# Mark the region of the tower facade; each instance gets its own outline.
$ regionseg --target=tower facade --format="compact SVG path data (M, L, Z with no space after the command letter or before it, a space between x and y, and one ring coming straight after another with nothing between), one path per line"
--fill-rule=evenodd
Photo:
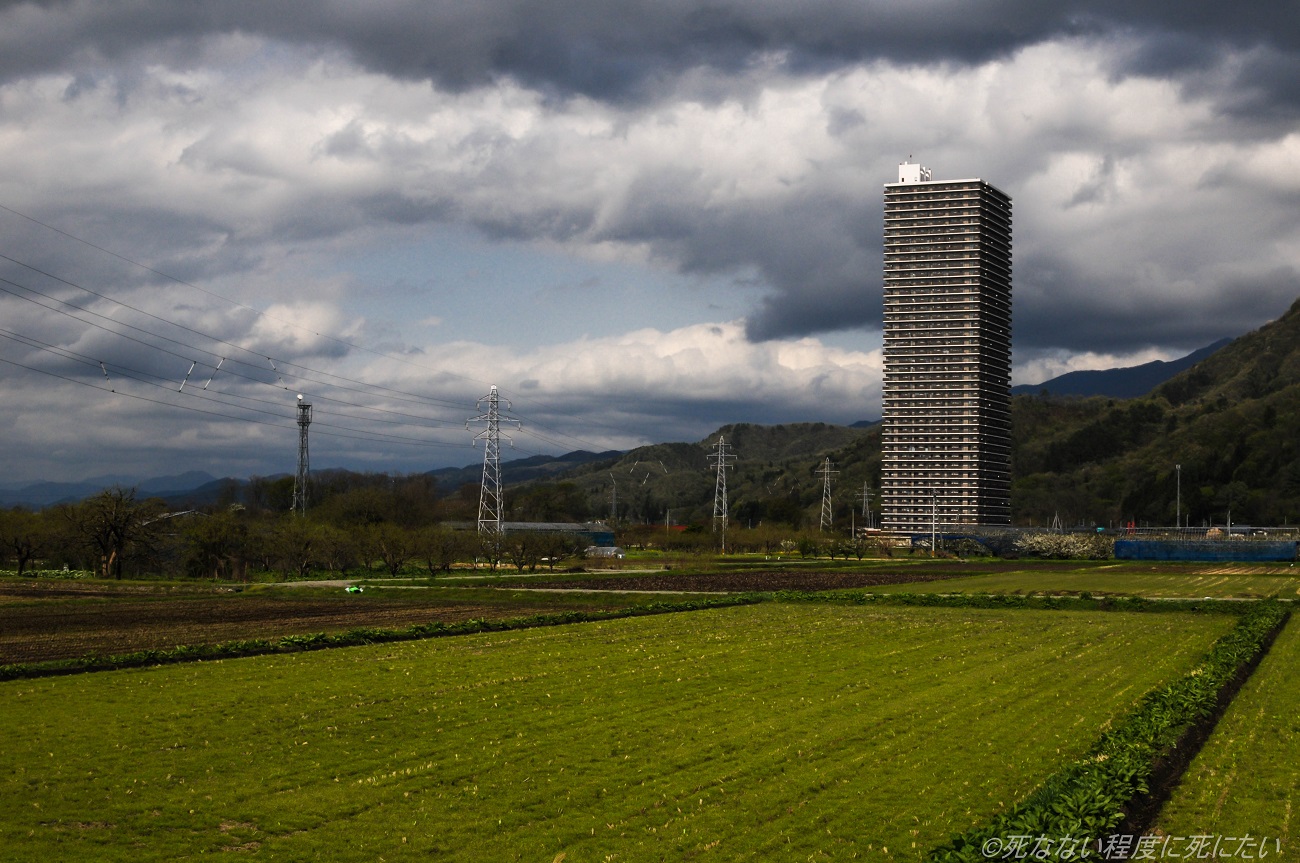
M884 388L882 454L882 528L897 530L927 531L934 525L1004 525L1010 522L1010 404L1012 264L1011 198L983 180L936 181L920 164L901 164L898 182L884 185Z

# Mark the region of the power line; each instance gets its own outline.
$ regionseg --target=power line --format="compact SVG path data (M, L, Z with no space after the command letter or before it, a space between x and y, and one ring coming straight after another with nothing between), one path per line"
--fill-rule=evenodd
M444 369L437 369L408 359L302 326L294 321L284 319L210 289L203 287L142 263L132 258L90 241L1 203L0 209L70 240L173 283L187 287L265 319L326 340L337 345L424 371L431 372L470 382L485 383L469 376ZM272 359L257 352L150 313L6 255L0 255L3 259L138 313L254 356ZM451 408L460 408L461 404L348 378L282 359L281 364L364 387L363 393L376 389L396 395L408 396L416 403L440 405ZM602 445L534 421L529 421L532 428L547 428L561 438L578 444L581 448L599 450ZM639 433L632 429L601 422L569 412L558 411L561 415L639 438ZM573 444L529 430L532 437L560 448L565 448ZM326 386L344 387L324 381L318 381L299 375L303 379ZM540 403L516 393L516 398L536 405ZM282 391L291 391L296 388L281 386ZM150 333L153 337L165 339L161 334ZM206 351L220 357L222 352ZM168 339L177 345L184 343Z
M107 379L108 367L121 377L171 392L171 382L149 373L117 363L108 363L79 354L63 348L45 346L30 337L12 336L0 329L1 336L39 349L91 368L100 368ZM195 391L184 392L178 388L175 392L189 398L196 398L255 413L277 417L282 415L281 410L267 410L220 399L215 396L226 394L219 392ZM380 432L373 432L330 423L317 423L322 426L366 435L377 441L387 440L396 441L420 441L420 439ZM240 420L245 418L237 415L223 414L228 419ZM274 403L258 399L247 399L269 404ZM247 398L239 395L231 398Z
M5 358L0 356L0 362L75 384L148 403L185 410L205 415L285 429L289 429L294 426L176 403L120 390L110 383L103 385L68 376ZM321 424L341 431L324 431L318 433L332 437L375 442L387 442L438 448L463 448L469 445L423 440L379 433L367 433L362 430L328 424ZM170 387L126 375L122 375L130 380L170 391ZM113 365L115 373L121 370L119 366ZM345 435L342 431L358 433ZM266 411L257 411L261 413L271 413Z
M0 287L0 291L102 331L186 362L197 363L189 357L196 351L218 355L209 348L199 346L101 314L27 285L0 277L0 282L74 310L68 311L50 306L15 291ZM358 385L353 387L305 375L295 376L298 381L339 389L346 392L367 393L376 389L389 393L394 401L424 405L441 405L457 408L457 403L406 392L337 375L280 358L283 369L300 369L329 378ZM258 358L267 360L272 370L278 373L275 358L262 354L150 313L1 254L0 259L8 260L96 297ZM174 351L81 316L93 317L190 351L188 355ZM292 387L281 381L277 384L226 368L225 373L252 382L288 392L302 387ZM261 365L229 356L219 356L219 364L201 363L215 374L219 366L227 361L257 371L266 371ZM330 397L318 393L314 397L366 410L385 411L385 409ZM529 435L560 449L570 445L565 442L530 429ZM449 427L457 425L451 421L386 411ZM564 437L596 449L597 444L560 432ZM232 396L238 398L252 398L245 396Z
M365 382L311 367L286 359L273 357L149 312L0 253L0 259L6 260L90 295L168 325L261 360L265 359L274 366L275 358L287 368L296 368L366 388L362 391L377 389L399 396L406 396L418 403L427 403L456 408L459 404L397 389ZM0 278L0 282L5 283L85 313L174 344L220 356L221 352L198 346L100 314L26 285ZM299 376L306 380L347 390L351 388L332 383ZM247 361L230 358L234 362L254 368L261 368L260 363L254 364ZM29 299L9 291L5 292L22 299ZM88 324L95 325L89 321L69 315Z
M401 417L420 422L411 422L337 412L336 416L376 423L406 426L429 424L455 427L459 424L444 420L369 406L321 395L315 397L328 402ZM97 367L102 361L83 354L5 329L0 328L0 336L55 355ZM234 399L272 406L275 410L270 412L278 415L283 402L217 389L209 390L206 385L199 391L209 396L224 395ZM167 379L115 362L113 368L141 376L137 379L145 383L144 378L155 378L161 381ZM232 371L233 376L259 384L265 383ZM222 402L242 409L256 410L234 402ZM180 354L158 349L173 356L180 357Z
M217 292L202 287L146 265L126 256L86 240L0 203L0 209L45 228L83 245L109 255L119 260L177 284L185 286L235 306L252 312L258 316L331 341L339 345L428 371L429 368L400 357L379 351L303 327L295 322L280 319L257 308L240 302ZM452 372L440 370L445 374L475 383L483 383L472 378Z
M435 370L402 357L371 349L361 345L303 327L295 322L282 319L219 293L184 280L82 238L0 203L0 209L83 245L174 283L187 287L252 313L257 316L316 336L346 347L426 371L434 371L469 382L486 383L473 378L443 369ZM633 430L562 412L566 416L622 433L636 435ZM554 432L585 447L598 448L598 444L551 427ZM5 257L17 264L39 272L43 271L19 261ZM515 392L515 399L538 404L533 400ZM568 445L558 441L545 439L538 437L561 448ZM447 407L460 407L448 403ZM48 276L63 281L58 276ZM533 426L540 425L535 422L529 422Z

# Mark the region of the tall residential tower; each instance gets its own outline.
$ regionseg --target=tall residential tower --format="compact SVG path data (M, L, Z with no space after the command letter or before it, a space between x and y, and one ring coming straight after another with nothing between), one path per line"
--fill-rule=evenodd
M884 378L882 484L883 528L898 530L929 530L933 521L943 525L1004 525L1010 522L1010 391L1012 266L1010 197L982 180L937 181L920 164L900 164L898 183L885 184L884 223Z

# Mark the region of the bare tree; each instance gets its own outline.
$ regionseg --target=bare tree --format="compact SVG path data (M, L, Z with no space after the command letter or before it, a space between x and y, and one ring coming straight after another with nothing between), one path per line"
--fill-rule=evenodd
M7 556L12 556L16 564L17 574L20 578L34 559L44 554L51 534L45 518L38 514L21 509L0 510L0 545Z
M425 565L430 577L435 577L441 572L450 571L454 563L473 553L470 546L476 535L453 531L442 527L430 527L418 532L418 556Z
M391 576L396 577L405 564L417 555L417 547L415 536L410 530L391 523L381 523L369 528L373 543L385 568Z
M152 500L137 501L135 488L114 487L103 491L64 511L72 521L83 540L99 557L98 571L101 577L121 580L125 558L129 552L150 550L154 531L151 527L164 510L161 502Z

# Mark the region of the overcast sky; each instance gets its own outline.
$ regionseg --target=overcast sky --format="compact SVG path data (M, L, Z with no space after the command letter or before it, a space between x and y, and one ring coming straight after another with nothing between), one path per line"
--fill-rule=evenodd
M312 465L406 472L476 461L464 422L495 383L524 423L506 457L702 438L722 423L871 420L880 416L881 189L910 155L941 179L984 178L1014 198L1014 382L1031 384L1064 372L1172 358L1276 318L1300 293L1300 6L1294 3L834 0L795 3L766 0L517 0L263 3L77 2L0 4L0 483L117 473L145 477L194 469L234 477L294 470L294 395L313 402Z

